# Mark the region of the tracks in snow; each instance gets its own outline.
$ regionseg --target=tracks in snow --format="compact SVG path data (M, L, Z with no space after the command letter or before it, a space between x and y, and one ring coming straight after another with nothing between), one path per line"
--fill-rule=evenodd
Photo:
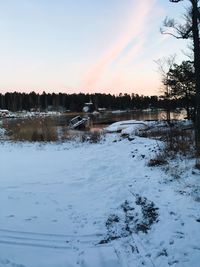
M0 245L16 246L41 248L43 249L66 250L77 250L83 251L83 256L80 252L78 257L80 262L85 262L90 261L90 256L84 254L89 253L87 249L92 249L92 253L95 253L97 260L101 261L102 255L104 255L104 261L107 256L107 251L110 251L116 267L131 267L132 263L127 259L127 255L123 248L119 243L111 243L99 245L99 241L104 237L100 234L91 234L78 236L70 235L47 233L30 232L20 231L5 229L0 229ZM130 255L132 260L131 262L140 263L144 262L143 259L147 263L149 267L156 267L150 260L145 257L145 252L140 243L138 239L134 236L132 241L136 244L139 250L137 254ZM101 266L107 266L106 262ZM140 264L135 266L141 266Z
M87 248L98 246L99 241L102 236L101 234L83 235L80 236L66 235L47 233L43 233L29 232L19 231L4 229L0 229L0 244L11 245L30 247L46 248L53 249L71 249L74 247L79 246ZM107 246L109 245L105 245L103 246Z
M19 231L4 229L0 229L0 249L1 245L6 246L15 246L22 247L22 251L28 251L25 249L30 248L45 249L50 249L56 251L55 255L52 250L52 256L50 253L50 258L55 256L59 250L59 255L63 255L66 266L77 266L77 264L81 266L94 267L94 266L103 267L129 267L127 266L121 266L119 259L116 255L112 244L108 244L98 245L99 241L102 239L102 235L100 234L83 235L79 236L55 234L49 233L42 233ZM19 264L14 261L8 257L3 259L0 256L0 267L3 267L6 263L6 266L11 267L24 267L28 266L29 258L27 261L26 255L19 255L18 260L24 264ZM37 259L33 266L38 266ZM33 250L33 254L34 253L38 252ZM55 258L52 259L55 261Z

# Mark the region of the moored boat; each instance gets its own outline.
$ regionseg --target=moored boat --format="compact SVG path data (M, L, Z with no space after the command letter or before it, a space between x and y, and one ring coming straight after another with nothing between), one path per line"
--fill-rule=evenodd
M74 117L74 118L70 120L69 127L71 129L84 129L88 127L89 119L90 118L82 118L81 116L78 116Z

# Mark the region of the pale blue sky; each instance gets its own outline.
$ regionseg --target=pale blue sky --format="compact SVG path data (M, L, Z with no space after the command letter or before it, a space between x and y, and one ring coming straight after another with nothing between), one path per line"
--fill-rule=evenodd
M173 4L166 0L5 0L0 0L0 92L13 91L36 91L76 93L81 92L133 93L146 94L153 94L158 93L160 86L159 76L154 60L176 53L180 61L182 57L180 50L184 48L187 43L160 34L159 29L166 15L180 17L184 10L182 4Z

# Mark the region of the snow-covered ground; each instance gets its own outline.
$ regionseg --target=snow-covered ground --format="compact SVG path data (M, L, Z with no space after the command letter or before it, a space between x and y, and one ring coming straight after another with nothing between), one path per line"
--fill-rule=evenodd
M146 165L160 145L158 141L137 137L133 140L123 139L118 134L107 134L105 140L98 144L67 142L69 143L46 144L16 143L4 142L0 143L0 267L72 267L76 266L89 267L139 267L143 266L154 267L176 266L181 267L198 267L200 260L200 173L192 168L194 162L187 160L175 162L173 168L166 173L159 167L150 168ZM178 178L173 173L179 173L182 178Z

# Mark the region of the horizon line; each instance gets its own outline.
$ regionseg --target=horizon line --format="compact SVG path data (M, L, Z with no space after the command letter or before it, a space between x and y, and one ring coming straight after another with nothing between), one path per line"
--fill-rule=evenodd
M13 94L11 93L27 94L33 93L41 95L45 93L46 94L57 94L55 95L62 94L71 95L75 94L76 95L80 94L89 95L93 95L97 94L104 95L120 96L120 95L124 96L127 95L132 96L130 95L147 96L159 96L162 94L142 94L135 92L130 93L126 92L113 93L103 92L87 92L79 91L78 93L76 92L65 92L61 91L57 92L53 91L49 92L45 90L42 90L42 92L37 92L37 90L33 89L35 90L25 91L19 91L15 90L11 91L10 90L3 92L0 91L0 95L4 95L8 93L9 93Z

